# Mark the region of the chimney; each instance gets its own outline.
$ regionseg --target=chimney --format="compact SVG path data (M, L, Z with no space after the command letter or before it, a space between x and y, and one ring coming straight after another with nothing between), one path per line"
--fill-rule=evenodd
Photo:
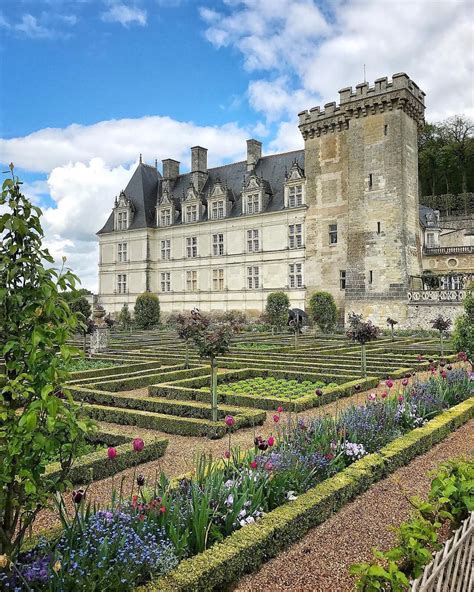
M172 159L166 159L162 161L163 173L163 179L172 181L176 179L179 175L179 168L180 162Z
M262 144L260 141L253 139L249 139L247 142L247 171L251 171L256 165L258 161L261 157L262 151Z
M207 159L207 149L199 146L195 146L191 148L191 174L193 185L198 193L202 192L208 176Z

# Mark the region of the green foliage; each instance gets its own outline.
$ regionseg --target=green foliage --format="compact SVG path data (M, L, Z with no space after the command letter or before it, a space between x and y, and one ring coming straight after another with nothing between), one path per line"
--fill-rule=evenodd
M470 291L466 294L464 301L464 314L460 316L456 319L452 338L453 346L457 352L465 352L469 360L474 360L474 289L469 288Z
M90 423L80 419L77 407L63 387L68 375L62 368L77 351L66 344L67 340L79 325L78 316L72 313L63 293L68 290L74 291L77 279L69 270L56 270L50 266L55 262L48 251L42 248L43 233L40 220L41 210L33 205L20 191L20 182L15 177L4 181L0 201L4 209L0 217L0 333L0 357L4 357L6 378L0 391L0 551L13 557L18 551L24 535L39 511L55 494L66 487L66 477L75 453L75 448L89 429ZM61 469L57 477L46 477L45 471L50 458L61 457Z
M154 328L159 325L160 319L160 306L158 297L154 294L146 292L137 297L134 309L134 315L136 326L141 329L145 329L145 330Z
M280 331L287 325L288 319L288 312L290 305L289 299L286 293L280 291L271 293L267 296L267 300L265 312L266 318L269 323Z
M121 310L119 314L118 320L120 325L123 329L128 330L132 325L132 317L128 307L128 303L124 303Z
M312 321L317 324L321 331L325 333L330 333L335 327L337 319L337 308L333 297L330 293L322 291L314 293L311 297L309 303L309 311Z
M83 296L79 296L79 297L71 300L69 304L71 311L77 314L79 319L83 322L90 318L92 311L91 307L87 299Z

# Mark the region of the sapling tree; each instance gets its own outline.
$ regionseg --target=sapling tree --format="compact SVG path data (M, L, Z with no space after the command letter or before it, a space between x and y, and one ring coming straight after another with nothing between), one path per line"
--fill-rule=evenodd
M174 323L179 338L184 341L185 349L185 360L184 364L185 368L189 368L189 341L193 338L197 331L202 330L202 317L197 309L195 309L188 314L180 313L176 316Z
M283 291L270 293L267 297L267 300L265 314L267 320L272 327L272 331L276 328L280 333L288 323L288 312L290 304L288 296Z
M380 331L378 327L372 324L370 320L365 322L362 320L362 316L353 312L348 315L349 329L346 334L351 339L357 342L361 345L361 370L364 377L367 375L366 366L366 343L376 339Z
M391 340L394 341L394 328L397 323L398 325L398 321L390 317L388 317L386 323L390 326L391 332Z
M126 330L131 329L132 323L132 319L130 311L127 303L124 303L119 314L119 318L118 319L119 323L124 330Z
M10 164L12 178L4 181L0 198L0 334L0 355L5 361L5 375L0 383L0 554L12 559L18 553L25 534L40 510L58 493L67 487L66 479L76 448L91 425L89 420L80 418L78 407L64 388L68 375L64 367L78 350L67 345L67 340L79 327L79 319L71 310L64 296L65 291L74 289L78 279L67 269L56 270L52 267L54 260L42 244L43 233L40 220L41 210L33 205L20 191L20 184ZM46 468L53 458L59 459L61 470L55 475L46 473Z
M212 421L217 421L218 417L217 382L217 357L226 353L229 351L232 334L239 328L233 323L217 322L213 322L206 316L196 309L191 312L191 317L194 324L195 330L192 335L192 338L197 347L200 357L205 358L210 360L211 370L211 405Z
M329 333L334 329L337 319L337 308L333 297L330 293L323 291L319 291L312 294L309 303L309 314L314 324L316 324L323 333Z
M444 354L444 335L447 334L452 323L451 319L443 317L442 315L438 315L431 323L432 327L439 332L440 340L440 344L441 356L445 355Z

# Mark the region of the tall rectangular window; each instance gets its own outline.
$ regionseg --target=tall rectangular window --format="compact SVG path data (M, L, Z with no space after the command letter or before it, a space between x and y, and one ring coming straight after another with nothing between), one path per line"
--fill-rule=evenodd
M127 293L127 275L125 274L118 274L117 279L117 290L119 294L123 294Z
M258 266L247 266L247 285L248 289L258 289L260 286L260 271Z
M119 212L117 217L118 223L117 221L118 230L126 230L128 227L128 212Z
M302 224L293 224L289 226L289 247L290 249L302 247L303 243L302 232Z
M171 224L171 208L168 208L160 211L160 226L170 226Z
M372 285L373 283L373 272L371 269L369 272L369 284Z
M198 208L197 204L193 205L190 205L186 206L186 221L187 223L192 222L196 222L198 219Z
M330 225L329 226L329 244L337 244L338 240L337 231L337 224L332 224Z
M295 186L290 186L288 189L288 207L292 208L293 207L298 207L302 205L303 201L303 185L297 185Z
M118 262L125 262L128 260L128 256L127 251L128 251L128 247L127 243L118 243Z
M247 230L247 251L250 252L257 252L260 250L259 231L258 229L250 229L252 230Z
M197 242L197 237L187 237L186 240L186 257L189 258L193 258L197 257L198 253Z
M171 240L169 239L165 239L160 241L161 247L161 259L164 260L170 260L171 258Z
M248 214L252 214L259 213L260 211L260 198L259 194L253 194L248 196L247 197L247 212Z
M372 189L373 187L373 175L371 172L369 175L369 189Z
M190 292L196 292L198 288L197 270L189 270L187 271L186 272L186 290Z
M345 290L346 286L346 270L340 270L339 283L340 281L340 288L341 290Z
M218 269L213 269L212 272L212 286L214 291L220 291L224 290L224 271L223 267Z
M223 255L224 255L224 235L221 233L216 234L212 235L212 251L214 256Z
M289 288L299 288L303 286L302 263L294 263L289 265Z
M211 214L211 218L214 219L220 219L224 218L224 200L220 200L212 202Z
M171 290L171 273L169 272L161 272L161 291L164 292L170 292Z

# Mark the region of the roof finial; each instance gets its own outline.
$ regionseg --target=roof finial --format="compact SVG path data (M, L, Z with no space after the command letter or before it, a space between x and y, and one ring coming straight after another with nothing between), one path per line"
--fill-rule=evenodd
M139 158L139 163L142 164L142 153L140 153Z
M155 157L155 168L158 169L158 161Z

